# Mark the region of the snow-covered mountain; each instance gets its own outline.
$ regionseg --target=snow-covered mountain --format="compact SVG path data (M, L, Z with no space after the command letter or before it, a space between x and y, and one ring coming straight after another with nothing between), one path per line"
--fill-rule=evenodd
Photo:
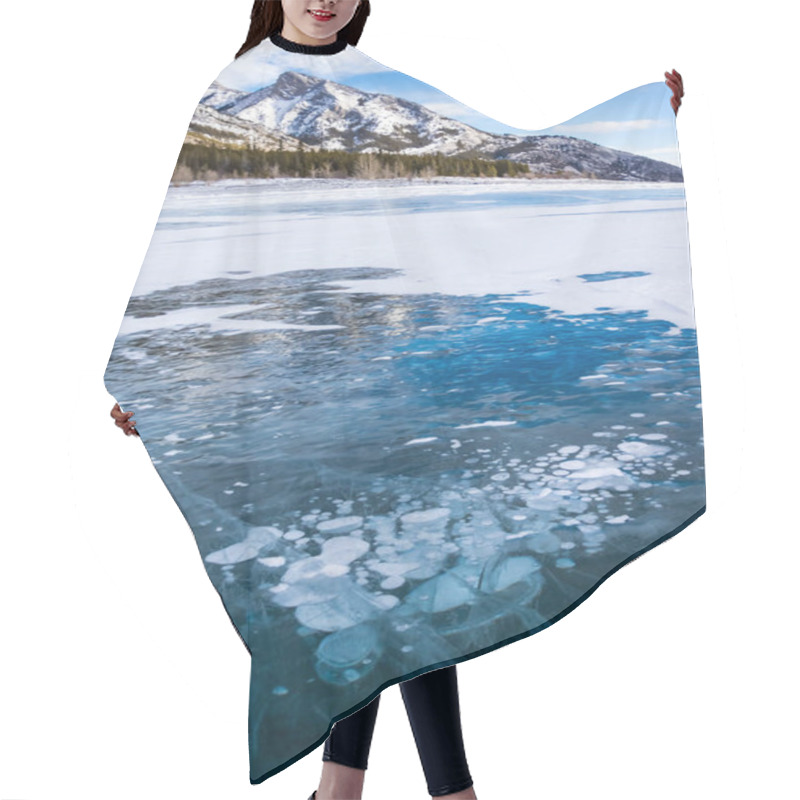
M463 122L436 113L423 105L389 94L366 92L343 84L287 70L272 84L252 92L236 91L215 81L202 99L190 126L188 142L210 141L229 146L250 143L260 149L296 150L301 144L307 149L339 150L368 153L381 151L405 154L441 154L447 156L471 156L486 159L507 159L528 164L532 175L540 176L569 173L579 176L618 180L682 181L681 169L669 163L606 147L573 136L496 134L480 130Z
M293 137L284 135L280 131L268 129L261 125L219 111L210 105L200 103L194 113L185 140L189 144L213 144L219 146L241 146L249 144L260 150L275 150L281 148L291 151L299 148L300 142Z

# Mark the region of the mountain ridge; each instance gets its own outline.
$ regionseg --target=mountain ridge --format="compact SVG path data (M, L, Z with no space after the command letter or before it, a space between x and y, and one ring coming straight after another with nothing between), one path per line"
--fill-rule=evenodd
M251 92L233 89L215 80L201 99L190 123L186 141L234 147L249 147L259 149L342 151L350 153L395 153L399 155L436 155L494 160L505 159L527 165L531 177L570 176L595 179L682 182L682 168L666 162L601 145L572 135L491 133L438 113L423 105L388 93L368 92L331 80L286 69L274 82Z

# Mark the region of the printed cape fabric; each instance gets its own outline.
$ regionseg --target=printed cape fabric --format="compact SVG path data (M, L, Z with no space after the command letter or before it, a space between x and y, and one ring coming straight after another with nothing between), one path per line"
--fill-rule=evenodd
M671 91L662 79L625 92L560 124L534 131L507 126L413 77L379 63L341 38L328 45L299 45L274 33L221 70L196 106L103 377L106 389L135 420L147 454L195 537L202 563L251 659L248 723L250 783L260 783L321 746L333 725L399 682L491 652L542 631L575 609L617 570L682 530L706 511L700 382L685 198ZM536 86L522 81L519 102L535 110Z

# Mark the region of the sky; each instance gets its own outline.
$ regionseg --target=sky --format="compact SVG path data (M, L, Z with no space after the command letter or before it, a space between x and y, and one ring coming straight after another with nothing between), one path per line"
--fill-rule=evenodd
M365 91L394 95L425 106L436 113L458 120L486 132L525 135L545 133L574 136L602 145L656 159L680 166L674 113L669 102L672 92L662 80L634 88L593 107L562 123L539 130L517 128L487 116L423 81L379 63L352 45L334 55L313 55L289 52L274 45L268 39L229 64L216 79L228 87L251 92L271 84L287 69L344 84Z

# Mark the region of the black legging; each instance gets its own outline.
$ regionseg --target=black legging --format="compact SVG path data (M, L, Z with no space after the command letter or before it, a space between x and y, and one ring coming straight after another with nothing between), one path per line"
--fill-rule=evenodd
M466 758L462 734L456 670L456 664L452 666L431 671L399 684L425 776L429 795L440 796L463 790L473 785ZM325 744L322 759L365 770L367 763L381 694L373 701L353 714L335 723Z

